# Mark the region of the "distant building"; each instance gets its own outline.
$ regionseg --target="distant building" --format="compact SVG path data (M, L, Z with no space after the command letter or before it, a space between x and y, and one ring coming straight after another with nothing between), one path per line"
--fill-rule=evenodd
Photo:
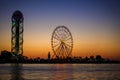
M12 55L11 52L9 52L5 50L3 50L2 52L1 50L1 55L0 56L1 60L6 60L4 61L8 60L11 60Z
M99 62L103 61L103 57L102 59L101 55L96 55L96 61L100 61Z
M94 61L94 59L95 61L94 56L90 56L90 61Z
M50 60L51 56L49 51L48 54L48 60Z

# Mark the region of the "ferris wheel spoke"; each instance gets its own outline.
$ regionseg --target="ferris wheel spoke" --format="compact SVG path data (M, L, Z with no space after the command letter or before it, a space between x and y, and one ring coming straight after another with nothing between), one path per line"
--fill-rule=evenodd
M60 39L58 34L56 32L55 35L58 39Z
M54 51L57 51L58 50L60 46L56 47L53 47Z
M72 41L70 42L65 41L67 42L64 43L72 46Z
M71 47L73 46L66 43L64 44L70 47Z
M65 48L63 44L61 48L62 58L66 58L64 57L67 56L65 51L67 50Z
M66 38L68 34L64 31L66 30L63 31L64 38Z
M66 35L65 39L69 38L70 34L65 33Z
M67 35L69 32L68 33L65 29L64 31Z
M57 41L53 41L54 44L60 43Z
M68 48L64 45L65 50L66 52L66 56L68 56Z
M61 40L55 37L52 37L55 39L59 41Z
M67 56L68 52L67 47L66 49L65 45L63 45L64 53L65 56Z
M59 53L60 57L63 56L63 51L62 44L59 50Z
M55 43L59 43L60 41L56 39L53 39L52 42Z
M65 46L69 51L70 48L70 46L69 48L66 44Z
M64 59L66 55L67 57L66 52L67 54L64 44L62 47L63 50L62 51Z
M70 44L72 43L72 40L69 40L67 41L64 42Z
M64 40L67 41L72 39L72 37L68 37Z
M56 53L57 51L57 55L60 55L61 51L61 45L60 45L57 50Z
M57 44L52 47L56 47L60 45L58 44Z
M57 52L60 50L61 46L60 44L56 49L56 53Z
M60 38L61 33L60 35L60 30L57 30L56 32Z
M63 33L63 38L66 39L66 37L67 37L65 33Z

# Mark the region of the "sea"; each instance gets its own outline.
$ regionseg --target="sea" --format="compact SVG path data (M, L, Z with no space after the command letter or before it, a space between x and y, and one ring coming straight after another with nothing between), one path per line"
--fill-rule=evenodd
M120 80L120 64L0 64L0 80Z

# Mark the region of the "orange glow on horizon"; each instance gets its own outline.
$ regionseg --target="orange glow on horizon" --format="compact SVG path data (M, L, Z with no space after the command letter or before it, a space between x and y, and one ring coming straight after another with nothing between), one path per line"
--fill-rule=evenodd
M120 52L119 45L115 42L117 41L112 40L108 40L111 38L100 39L102 40L98 39L92 39L94 38L89 39L89 37L87 38L83 37L85 36L80 36L84 38L82 39L83 38L77 39L75 35L73 33L73 43L74 41L73 45L74 43L72 54L74 56L79 56L77 57L81 56L83 58L87 56L89 57L89 56L93 55L95 57L96 55L100 55L104 58L108 58L116 60L120 60ZM48 51L49 52L50 52L52 56L53 54L53 50L52 52L51 46L50 37L45 37L44 35L41 39L41 37L37 37L40 35L34 36L34 38L32 38L32 34L31 36L26 36L24 40L24 46L23 44L24 50L24 54L22 55L26 55L25 56L33 58L38 57L43 58L47 58ZM8 38L4 39L0 39L5 42L3 43L1 43L0 48L0 50L6 50L10 51L11 49L11 48L10 44L11 46L10 39Z

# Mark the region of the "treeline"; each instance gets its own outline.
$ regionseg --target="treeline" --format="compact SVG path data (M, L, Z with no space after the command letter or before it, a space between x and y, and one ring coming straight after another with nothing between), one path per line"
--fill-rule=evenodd
M56 58L52 59L50 57L50 52L48 55L48 59L44 59L39 57L33 58L28 58L27 56L19 55L21 54L18 55L14 53L12 53L8 51L4 50L5 51L1 51L0 58L0 63L120 63L120 61L113 61L108 59L104 59L101 55L96 55L95 57L93 56L83 58L81 57L72 57L74 58L68 57L64 59L57 58L56 60Z

